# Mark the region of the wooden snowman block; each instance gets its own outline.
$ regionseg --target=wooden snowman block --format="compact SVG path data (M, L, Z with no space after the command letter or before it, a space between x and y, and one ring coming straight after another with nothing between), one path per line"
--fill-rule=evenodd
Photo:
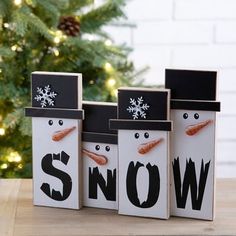
M83 113L82 108L82 74L43 72L34 72L32 75L32 108L26 108L26 116L32 117L32 135L33 157L33 199L34 205L66 208L79 209L81 206L81 170L80 156L81 150L81 133Z
M114 119L110 120L110 129L118 129L118 160L119 178L118 182L119 188L118 192L119 196L118 209L119 214L150 217L165 219L169 219L169 131L171 131L172 124L169 120L169 90L144 89L140 88L122 88L118 90L118 119Z
M170 151L171 163L171 215L178 216L196 218L209 220L213 220L214 216L215 186L215 138L216 116L216 111L220 111L220 103L216 101L216 72L200 71L174 70L166 70L166 88L171 89L171 118L173 122L173 131L171 135L171 147Z
M83 145L82 151L83 161L83 206L111 209L117 209L117 182L118 184L117 175L118 156L117 137L117 131L109 130L109 119L116 118L117 110L117 103L88 102L83 102L83 109L85 113L85 119L83 122L83 131L82 135Z

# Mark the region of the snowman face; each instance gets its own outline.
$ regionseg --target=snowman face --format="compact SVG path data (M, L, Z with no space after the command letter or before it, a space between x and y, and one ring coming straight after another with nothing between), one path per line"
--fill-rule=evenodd
M213 124L213 119L209 112L193 111L179 111L181 112L177 112L177 117L176 115L175 119L179 119L179 121L178 125L182 124L185 127L182 127L186 135L190 136L201 135L201 133L206 132L207 128Z
M55 145L57 146L65 143L69 145L71 137L73 139L77 134L76 129L78 132L78 120L67 119L51 118L33 118L33 123L36 125L33 125L33 136L37 137L37 138L41 144L45 144L46 146L49 144L54 146Z
M82 154L83 156L83 164L84 194L84 206L97 207L111 209L117 209L117 176L116 178L118 156L117 145L115 144L96 143L90 142L83 142ZM104 182L106 187L102 188L99 184L102 178ZM91 186L91 181L96 184Z
M151 154L156 151L158 151L158 146L160 146L162 142L164 142L166 135L167 134L162 135L162 132L151 131L149 130L145 131L141 130L136 130L138 131L132 131L126 132L130 137L126 140L130 140L131 141L126 143L133 147L133 150L138 152L135 154L140 155L146 155Z
M171 110L171 118L173 121L174 128L172 133L172 137L175 140L171 143L176 146L180 146L184 145L186 149L194 149L192 150L198 149L200 150L208 145L211 138L214 142L215 128L215 112L207 111L201 111L179 110Z
M88 146L87 142L84 142L83 148L82 150L83 154L92 160L98 165L105 165L108 163L109 157L111 157L115 154L114 152L115 150L114 145L110 144L96 143L92 143L88 142L89 144Z

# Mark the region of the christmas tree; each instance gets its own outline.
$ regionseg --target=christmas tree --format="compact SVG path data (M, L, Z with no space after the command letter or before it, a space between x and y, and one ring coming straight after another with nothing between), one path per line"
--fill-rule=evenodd
M30 78L31 72L36 71L79 72L83 74L84 100L112 101L116 99L117 88L123 85L129 85L133 84L134 72L133 64L126 59L130 50L123 45L114 45L111 38L103 29L106 24L117 24L117 20L125 16L123 10L126 0L108 0L98 6L91 0L0 0L0 177L31 177L31 118L24 118L24 107L30 106Z

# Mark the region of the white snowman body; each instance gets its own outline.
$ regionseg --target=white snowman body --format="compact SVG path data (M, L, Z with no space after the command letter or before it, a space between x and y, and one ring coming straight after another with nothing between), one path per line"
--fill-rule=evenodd
M167 131L151 130L118 130L119 156L119 214L150 217L167 219L169 216L169 189L168 185L169 181L169 151L168 149L169 135ZM130 170L135 166L139 166L137 172L136 181L132 180L131 186L136 186L138 202L132 203L136 196L132 201L132 197L136 194L131 194L127 187L128 183L134 177ZM138 150L140 145L160 139L162 141L145 154L140 154ZM152 202L149 206L144 203L151 195L155 196ZM149 174L148 167L155 167L152 177ZM149 189L153 187L155 189L148 198ZM152 178L153 182L148 178ZM159 189L155 186L159 185Z
M212 220L214 216L214 193L215 185L214 181L215 177L215 131L216 113L212 111L199 111L187 110L171 109L171 119L173 122L173 132L171 133L170 146L171 170L171 215ZM188 171L187 165L191 165L192 171ZM200 183L200 173L202 172L201 184ZM192 198L191 193L193 193L195 200ZM183 187L186 191L184 195ZM179 172L181 176L177 176ZM176 186L178 189L176 194ZM175 170L175 178L174 175L174 168ZM201 192L200 189L200 185L201 185ZM184 178L186 182L184 183Z
M79 168L80 170L80 148L81 142L79 133L81 129L81 120L60 118L55 118L33 117L32 120L32 133L33 155L33 185L34 205L66 208L79 209L81 200L79 194L81 185L80 184L81 179ZM56 141L53 140L53 135L58 131L73 128L67 135L60 140Z
M84 141L82 144L82 149L99 156L100 155L104 156L107 160L107 163L103 165L100 165L83 153L82 155L83 167L83 206L102 208L109 209L118 209L118 193L117 189L118 183L118 172L117 168L118 162L118 150L117 144L100 143ZM98 185L102 183L102 186Z

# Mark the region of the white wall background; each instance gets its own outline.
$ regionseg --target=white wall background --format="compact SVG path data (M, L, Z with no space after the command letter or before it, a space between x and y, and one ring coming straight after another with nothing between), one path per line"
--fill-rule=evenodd
M127 4L126 10L129 22L136 24L136 28L118 28L109 27L108 31L114 38L115 42L120 43L125 43L134 48L131 58L138 68L148 65L150 66L149 72L144 76L147 84L164 84L164 72L165 68L206 69L218 71L218 83L219 99L222 104L222 110L218 116L217 155L217 177L236 177L236 0L131 0Z

